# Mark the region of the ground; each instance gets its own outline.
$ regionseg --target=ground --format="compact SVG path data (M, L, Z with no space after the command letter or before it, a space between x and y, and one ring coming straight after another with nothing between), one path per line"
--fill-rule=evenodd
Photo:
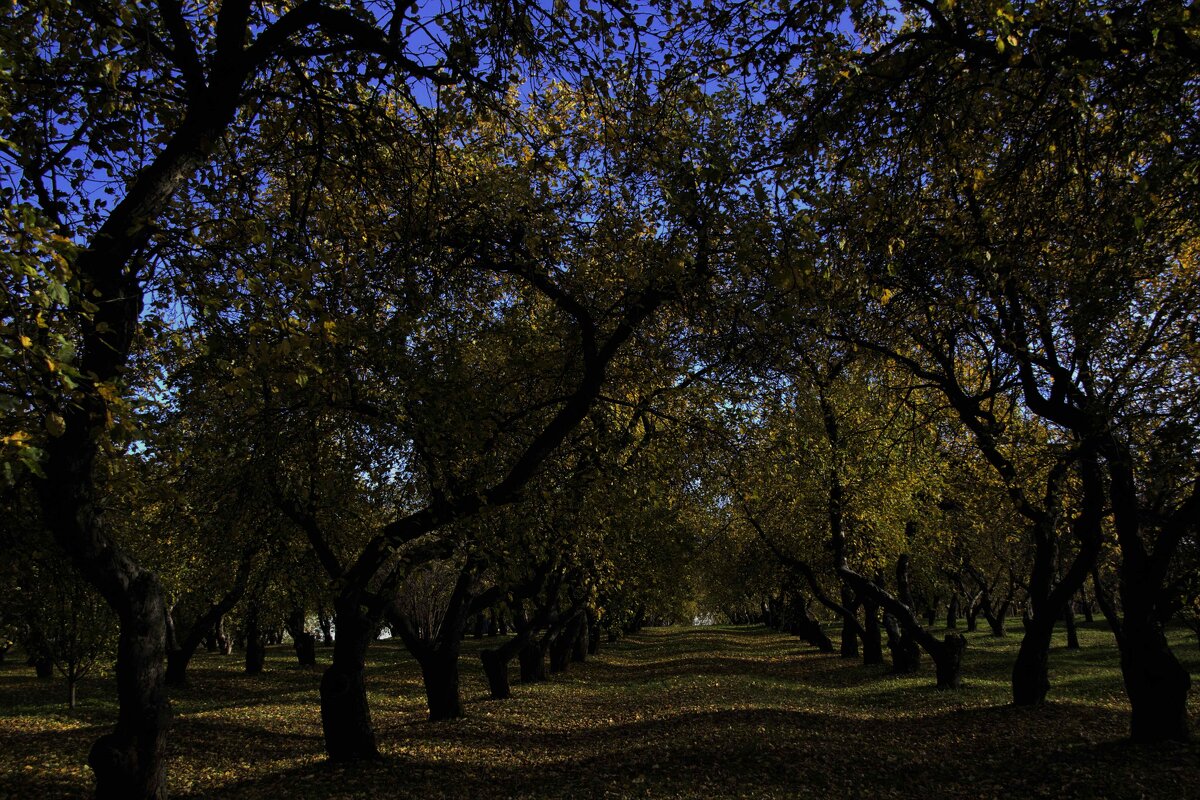
M600 655L543 685L515 687L511 701L489 701L476 656L481 643L468 641L463 657L463 693L469 717L454 722L426 723L418 668L394 641L374 644L368 677L383 762L333 769L323 762L316 700L320 674L294 665L289 647L272 648L264 676L243 676L238 658L201 654L192 666L190 688L174 693L176 720L171 739L170 792L174 798L539 798L543 797L782 798L1200 798L1200 745L1134 746L1125 741L1129 717L1110 633L1101 629L1082 629L1083 650L1067 652L1059 639L1052 654L1051 702L1038 710L1008 707L1008 670L1018 641L970 633L963 690L936 692L931 667L902 679L833 655L820 655L797 640L756 626L648 629L602 650ZM34 679L31 669L10 658L0 669L0 798L76 798L88 796L87 747L115 717L110 679L94 679L81 686L81 707L67 711L63 682ZM1175 648L1194 676L1200 672L1200 648L1180 631ZM1200 692L1192 691L1193 730L1200 729Z

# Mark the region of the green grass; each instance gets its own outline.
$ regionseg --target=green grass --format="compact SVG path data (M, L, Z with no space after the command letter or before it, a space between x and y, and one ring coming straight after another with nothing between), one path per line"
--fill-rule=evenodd
M957 692L935 692L931 666L915 676L889 677L884 669L817 653L796 639L754 627L652 629L602 649L601 655L542 685L515 686L513 700L488 701L476 656L480 643L468 640L463 657L463 693L469 717L454 722L426 723L419 670L395 642L375 643L368 672L374 719L385 759L380 764L332 769L323 760L316 698L320 675L293 665L290 647L271 648L265 676L240 675L240 659L201 654L193 665L190 688L175 693L170 775L172 797L218 798L515 797L687 797L1200 798L1200 746L1190 745L1135 746L1126 742L1128 713L1110 633L1099 627L1081 627L1082 650L1066 651L1059 632L1051 658L1052 701L1038 710L1008 707L1008 671L1019 639L969 634L965 687ZM109 727L115 714L110 680L92 680L81 686L81 707L68 713L62 681L39 681L16 660L0 668L0 798L85 797L91 777L84 763L90 742ZM1193 676L1200 670L1200 652L1194 638L1181 631L1173 643ZM1200 702L1193 691L1193 728L1200 728Z

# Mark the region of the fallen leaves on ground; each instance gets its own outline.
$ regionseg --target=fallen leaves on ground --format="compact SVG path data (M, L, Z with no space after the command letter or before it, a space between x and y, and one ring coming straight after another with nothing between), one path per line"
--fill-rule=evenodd
M1008 673L1018 640L970 634L965 687L957 692L936 692L930 667L914 676L890 677L884 669L814 652L793 638L758 628L654 628L602 649L602 654L545 683L515 687L511 701L489 701L476 656L482 643L468 640L462 662L466 719L427 723L418 668L395 641L374 644L368 677L374 722L385 759L372 765L330 766L323 758L317 696L320 673L291 664L290 648L272 648L265 675L244 676L238 658L201 654L192 666L189 687L175 692L170 769L171 795L178 798L351 798L419 796L425 798L829 798L1200 798L1200 748L1196 745L1134 746L1125 741L1129 714L1110 634L1100 629L1084 629L1081 651L1053 650L1051 702L1039 709L1018 709L1008 705ZM58 683L35 680L25 667L9 663L0 671L0 797L79 798L88 795L87 748L115 717L111 682L86 683L81 708L68 713ZM1194 674L1200 667L1200 653L1181 639L1176 650Z

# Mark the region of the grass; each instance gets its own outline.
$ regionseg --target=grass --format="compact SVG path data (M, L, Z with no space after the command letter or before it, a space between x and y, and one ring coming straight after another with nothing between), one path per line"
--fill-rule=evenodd
M190 688L175 693L170 770L171 796L178 798L557 797L844 798L1200 798L1200 745L1134 746L1125 741L1129 715L1110 633L1084 625L1080 651L1064 650L1059 632L1051 659L1052 701L1040 709L1017 709L1008 705L1008 672L1018 640L970 633L965 688L956 692L935 692L931 666L914 676L895 677L836 656L818 654L795 639L756 627L651 629L603 649L600 656L536 687L515 685L513 700L489 701L477 661L478 642L468 641L463 656L463 694L470 716L458 721L428 724L417 666L394 641L374 644L369 669L373 717L385 760L367 766L331 767L323 761L316 699L320 673L295 667L288 647L271 648L264 676L243 676L239 659L200 654L192 667ZM76 798L88 795L87 749L115 717L111 679L86 682L77 711L67 712L62 681L39 681L16 659L0 668L0 798ZM1175 649L1194 676L1200 669L1200 648L1180 631ZM1193 728L1199 728L1200 702L1192 692Z

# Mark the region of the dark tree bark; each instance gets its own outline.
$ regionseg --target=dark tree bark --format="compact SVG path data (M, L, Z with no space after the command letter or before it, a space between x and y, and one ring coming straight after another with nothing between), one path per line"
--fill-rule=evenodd
M844 658L857 658L859 654L859 631L863 629L856 624L856 621L847 615L843 615L842 620L840 644L840 656ZM847 585L843 584L841 591L841 606L850 612L855 613L860 603L856 595Z
M1010 572L1008 593L998 607L995 606L993 592L994 584L968 562L964 567L967 572L976 583L980 597L978 607L988 624L992 636L998 638L1006 636L1005 623L1012 604L1012 588L1016 581Z
M586 617L581 609L571 614L552 639L550 646L550 673L554 674L567 671L572 660L576 640L582 630L586 630Z
M911 637L928 653L937 666L937 688L942 689L957 689L961 683L961 670L965 640L957 634L948 634L943 641L938 641L921 625L915 613L908 581L908 554L901 554L897 566L897 585L899 598L893 596L880 586L851 568L847 560L844 524L844 489L837 459L834 459L828 471L827 481L828 485L826 511L829 525L830 547L838 574L860 598L870 596L899 624L901 641L906 636ZM827 439L836 454L841 448L841 438L837 413L827 393L828 387L844 367L846 362L838 362L824 375L809 361L817 390L817 398ZM906 528L906 539L912 540L916 523L909 522Z
M973 597L968 599L965 611L966 631L975 633L978 629L978 616L980 612L982 600L981 595L977 594Z
M458 660L460 639L442 647L429 649L419 661L421 668L427 699L430 722L460 718L464 712L460 697Z
M265 634L261 627L261 610L257 597L251 599L247 609L246 620L246 628L245 673L249 675L261 674L264 668L266 652L266 643Z
M850 599L850 608L844 603L836 602L826 594L809 563L784 552L766 532L745 502L743 508L747 519L759 537L768 547L779 562L804 577L813 595L822 605L838 614L842 621L842 644L844 657L847 646L847 635L849 635L850 645L857 656L857 638L865 637L865 630L857 619L855 604L859 602L859 596L843 580L841 588L843 600ZM783 622L790 632L800 636L823 652L833 652L833 644L819 624L811 615L807 599L801 599L798 593L792 592L793 602L785 609ZM775 609L769 608L767 614L773 614ZM775 602L775 598L770 598L771 604Z
M1101 524L1104 510L1103 491L1099 481L1099 468L1093 455L1085 454L1078 460L1083 489L1080 515L1072 522L1072 529L1079 546L1078 552L1058 582L1054 583L1055 569L1058 553L1058 518L1062 505L1062 488L1071 462L1061 459L1052 470L1047 482L1042 510L1027 510L1025 515L1033 521L1031 528L1035 544L1034 560L1029 583L1029 602L1024 619L1025 631L1012 674L1013 703L1018 706L1041 705L1049 689L1048 663L1053 628L1066 603L1081 587L1096 560L1101 542Z
M404 616L394 604L388 608L387 616L408 650L421 665L428 703L430 721L438 721L461 717L464 712L459 692L459 652L470 618L498 601L503 593L499 586L477 594L473 588L482 565L470 559L461 569L436 632L419 630Z
M322 647L332 647L334 642L332 626L332 619L328 614L324 608L318 608L318 622L321 633L322 643Z
M1189 496L1158 524L1157 536L1146 530L1145 511L1133 473L1133 460L1124 445L1111 436L1105 443L1113 519L1121 554L1119 593L1123 612L1117 632L1123 678L1132 709L1131 735L1134 742L1147 743L1191 740L1187 700L1192 678L1171 650L1165 634L1165 624L1179 610L1179 590L1169 582L1171 563L1182 540L1195 534L1200 513L1200 482L1193 482Z
M138 581L131 585L123 598L128 605L121 618L117 658L117 683L119 703L118 723L116 729L97 740L89 752L88 763L96 775L96 800L120 800L124 798L166 798L166 768L164 756L170 713L163 672L165 652L167 610L163 601L164 594L153 575L143 572Z
M876 665L884 663L882 648L882 637L879 616L879 606L873 597L868 596L863 599L864 623L864 629L862 653L864 665Z
M1024 632L1012 672L1012 688L1014 704L1020 706L1042 705L1050 688L1048 667L1050 646L1055 621L1054 617L1043 616L1031 617L1027 614L1023 619Z
M539 682L547 680L546 659L549 643L541 640L532 640L519 650L520 679L521 683L526 684Z
M539 673L544 680L544 661L537 650L540 663L537 668L532 664L533 650L525 656L525 649L536 646L533 638L540 627L550 624L552 616L551 603L561 587L563 576L560 572L552 576L552 562L548 561L536 569L530 580L512 590L510 603L517 635L495 648L481 650L480 656L491 697L498 700L508 699L511 695L508 671L508 666L513 658L522 655L521 670L523 683L528 674ZM532 615L527 613L525 606L532 599L534 610ZM541 603L535 599L544 589L545 598Z
M809 599L796 592L792 592L786 607L787 632L798 636L808 643L818 648L820 652L834 652L835 648L833 643L825 632L817 619L811 613Z
M570 659L573 663L585 663L589 652L590 641L588 620L586 614L582 614L578 629L578 631L573 638Z
M480 650L480 657L485 675L489 686L489 692L492 699L501 700L511 698L511 690L508 672L508 667L512 658L520 649L515 647L508 651L503 650L502 647Z
M873 595L885 611L885 626L889 626L889 646L892 650L894 666L908 668L912 663L911 655L914 644L927 652L935 664L938 689L957 689L961 684L961 670L966 641L960 634L949 633L940 642L921 625L911 607L876 584L845 566L844 558L838 549L839 572L858 592ZM908 555L902 553L897 564L898 594L911 600L907 577Z
M316 656L316 637L305 629L306 616L302 608L296 607L290 614L287 623L287 630L293 641L293 645L299 665L315 667L317 663Z
M1002 602L1000 608L993 613L985 605L985 618L988 623L991 635L996 638L1005 638L1007 634L1005 626L1011 602L1011 598L1005 598Z
M208 606L193 622L180 641L178 631L171 618L172 630L168 638L167 665L165 681L168 686L178 687L186 684L188 665L203 640L207 638L213 643L210 651L215 651L224 637L222 629L224 616L240 601L246 590L254 557L259 549L255 546L246 550L239 562L232 586L219 598Z
M35 656L30 659L30 665L34 667L36 677L40 679L49 679L54 677L54 668L52 659L46 656Z
M601 627L599 617L595 609L589 607L588 612L588 644L587 651L588 655L594 656L598 654L600 646Z
M1079 649L1080 645L1077 632L1075 616L1072 602L1068 601L1064 606L1063 611L1063 619L1067 637L1066 649Z
M379 759L379 755L371 721L365 686L365 663L366 653L380 622L379 616L370 613L371 606L368 600L361 601L353 591L344 591L333 604L337 634L334 641L332 662L323 675L320 688L322 726L326 750L331 762L348 762Z
M1112 594L1102 581L1099 574L1099 567L1094 565L1091 574L1093 583L1094 595L1104 617L1109 625L1120 650L1123 641L1121 617L1116 607Z
M1090 625L1094 623L1094 611L1092 601L1087 595L1086 588L1081 588L1079 597L1080 603L1080 609L1084 617L1085 623Z
M947 607L946 626L947 630L956 630L958 623L959 610L960 602L960 596L956 593L952 593Z
M888 647L891 654L892 666L892 674L910 674L918 671L920 667L920 649L915 640L904 632L894 616L885 612L883 619L887 637Z

